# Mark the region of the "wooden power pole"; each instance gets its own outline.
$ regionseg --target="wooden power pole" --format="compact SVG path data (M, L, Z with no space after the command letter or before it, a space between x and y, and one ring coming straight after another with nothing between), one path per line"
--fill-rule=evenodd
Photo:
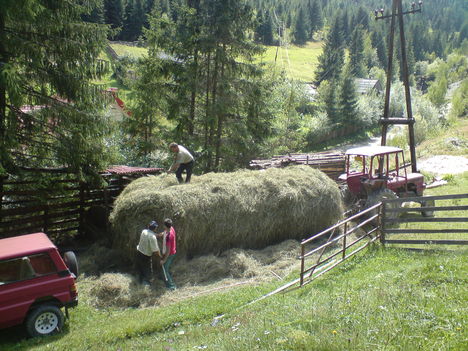
M408 64L406 50L406 45L404 29L403 15L421 12L422 6L422 0L417 3L413 2L410 10L404 12L402 8L402 0L393 0L392 5L392 13L388 15L383 14L385 9L375 10L376 20L391 18L391 23L388 50L388 55L387 76L385 98L384 111L383 116L380 120L382 127L382 133L381 146L386 145L387 131L389 125L408 125L412 172L417 172L415 145L414 126L415 120L412 113L411 98L409 80ZM401 68L403 75L406 103L407 118L401 117L389 117L390 97L390 92L393 70L394 41L396 24L398 18L400 38L401 56Z

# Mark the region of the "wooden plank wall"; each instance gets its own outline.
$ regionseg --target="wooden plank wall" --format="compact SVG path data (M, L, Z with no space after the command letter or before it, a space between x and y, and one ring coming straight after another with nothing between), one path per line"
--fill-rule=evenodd
M24 180L29 177L24 177L20 180L11 177L7 178L0 178L0 238L2 238L41 231L47 233L55 242L60 241L77 234L82 233L85 210L94 205L111 205L113 200L121 191L125 184L122 177L107 178L107 186L99 187L89 185L79 181L74 174L63 172L56 173L44 173L44 179L48 180L43 182L36 175L35 179Z

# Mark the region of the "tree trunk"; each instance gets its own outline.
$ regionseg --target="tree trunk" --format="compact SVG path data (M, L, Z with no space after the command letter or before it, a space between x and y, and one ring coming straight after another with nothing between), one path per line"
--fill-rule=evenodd
M208 157L207 170L210 171L212 170L212 166L213 146L214 142L213 142L215 131L215 119L218 113L216 105L217 101L217 89L219 70L219 48L216 49L214 72L213 70L213 82L211 98L211 110L209 116L209 125L208 148Z
M223 124L225 116L225 112L217 110L216 117L217 115L217 126L216 139L215 160L215 164L214 166L217 171L219 171L219 167L221 155L221 142L222 138ZM224 78L224 72L225 66L224 61L221 65L221 72L220 76L221 82ZM223 44L223 51L227 50L226 49L225 44ZM220 94L224 94L224 91L221 91Z
M204 151L208 150L209 146L208 142L209 142L208 138L209 132L209 122L210 112L209 114L210 106L210 94L211 88L210 84L211 76L211 54L212 53L208 52L207 57L207 64L206 85L206 89L205 96L206 94L205 107L205 112L204 135ZM208 162L205 166L205 171L208 171Z
M6 144L5 140L6 134L6 126L7 122L6 109L6 89L4 85L0 85L0 155L2 155ZM4 14L0 11L0 61L4 64L8 63L8 58L4 44L5 40L4 39L5 19Z
M193 136L194 132L195 111L197 92L198 68L198 51L199 50L195 49L194 56L194 66L195 71L193 76L192 79L193 79L192 84L191 93L190 112L188 124L188 134L191 138Z

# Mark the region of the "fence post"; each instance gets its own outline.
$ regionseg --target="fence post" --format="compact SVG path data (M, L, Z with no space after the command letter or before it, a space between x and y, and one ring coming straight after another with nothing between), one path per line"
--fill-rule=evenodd
M346 254L346 240L347 236L348 222L345 222L344 225L344 229L343 246L343 250L342 257L344 261Z
M302 286L303 285L304 275L305 257L304 259L305 252L305 249L303 244L301 242L301 264L300 281L300 286Z
M379 209L379 219L378 221L380 229L380 241L382 245L385 245L385 212L386 206L385 201L383 201Z
M85 201L84 190L84 183L81 181L79 181L79 195L80 199L79 208L79 226L78 233L80 236L83 235L84 212Z
M43 218L43 232L47 234L48 230L49 219L48 216L49 216L48 205L45 206L47 206L44 211Z

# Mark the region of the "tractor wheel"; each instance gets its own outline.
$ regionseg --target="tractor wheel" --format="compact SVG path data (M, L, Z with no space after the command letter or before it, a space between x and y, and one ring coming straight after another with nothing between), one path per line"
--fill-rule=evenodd
M369 208L373 206L379 202L381 202L386 199L397 199L398 197L394 192L387 188L376 191L368 196L365 207ZM395 219L399 216L399 212L389 212L385 214L385 218L390 220ZM400 204L396 202L386 204L386 209L396 209L400 207ZM378 212L375 210L369 215L374 215Z
M356 204L357 199L356 195L353 194L349 189L347 185L343 185L341 186L340 187L340 192L341 198L346 208L349 208Z
M425 201L421 201L421 207L432 207L435 205L435 201L433 200L423 200ZM430 211L432 210L428 211L421 211L422 216L427 217L434 217L434 211Z

